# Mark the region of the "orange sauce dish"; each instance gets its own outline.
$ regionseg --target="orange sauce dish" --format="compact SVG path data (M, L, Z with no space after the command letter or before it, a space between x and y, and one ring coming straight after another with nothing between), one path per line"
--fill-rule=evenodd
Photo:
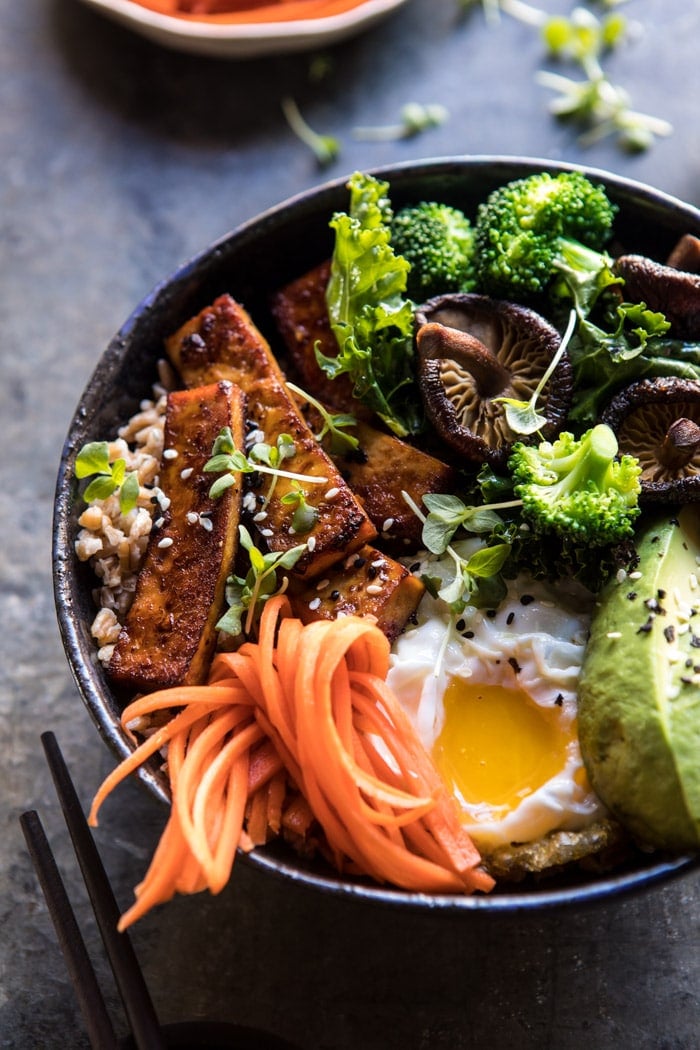
M289 21L323 18L341 14L360 6L368 0L133 0L139 5L159 13L190 20L226 23L255 23Z

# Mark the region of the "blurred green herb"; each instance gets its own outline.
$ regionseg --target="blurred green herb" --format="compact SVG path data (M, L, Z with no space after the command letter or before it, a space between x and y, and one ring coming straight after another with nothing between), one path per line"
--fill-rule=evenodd
M582 127L582 133L579 140L583 146L590 146L604 137L614 136L621 147L629 151L641 151L649 148L657 137L668 136L674 130L668 121L633 109L629 93L621 86L612 83L602 65L606 53L620 46L630 37L629 24L624 14L614 10L627 0L598 0L597 6L605 9L598 18L589 8L579 4L567 15L552 15L523 0L458 0L459 7L464 10L481 3L488 21L495 24L503 13L537 29L548 55L554 60L572 63L582 71L583 77L578 79L548 70L541 70L536 77L537 83L555 93L548 107L550 113L560 119L573 121Z
M311 150L320 166L325 167L337 159L341 151L341 145L339 140L333 136L321 134L312 129L302 115L296 102L290 97L284 97L281 102L282 110L291 129L298 138Z
M111 463L109 457L109 444L105 441L88 443L80 449L76 458L75 473L78 479L94 477L83 492L83 498L87 504L97 499L105 500L118 490L121 513L125 515L137 505L139 490L138 475L134 472L127 473L125 460L119 457Z
M357 140L372 141L387 141L411 138L431 128L439 126L446 122L449 116L447 108L439 104L424 104L412 102L403 106L400 112L400 121L394 124L371 126L358 126L353 129L353 135Z

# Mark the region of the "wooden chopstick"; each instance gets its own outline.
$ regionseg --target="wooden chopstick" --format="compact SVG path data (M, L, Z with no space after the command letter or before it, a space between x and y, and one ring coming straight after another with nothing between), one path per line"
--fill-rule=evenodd
M118 932L119 909L67 767L54 733L43 733L41 739L57 793L107 954L129 1023L134 1042L138 1050L165 1050L165 1043L152 1001L131 942L127 934Z
M118 1050L119 1045L95 973L60 874L38 814L34 811L27 811L20 816L20 822L31 858L40 882L66 963L93 1050Z

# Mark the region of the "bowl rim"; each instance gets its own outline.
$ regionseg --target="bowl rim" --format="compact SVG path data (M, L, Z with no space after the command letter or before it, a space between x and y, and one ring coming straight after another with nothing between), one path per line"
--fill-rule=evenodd
M104 742L119 761L132 751L124 733L108 713L91 670L96 664L96 653L86 661L73 605L70 583L73 542L70 519L72 463L80 445L82 428L90 423L87 406L98 387L105 384L105 375L114 374L125 346L144 315L148 314L174 283L183 283L224 246L248 236L275 221L279 215L298 209L305 209L343 190L350 175L344 174L293 195L235 226L170 272L152 288L134 308L102 353L85 387L69 425L61 453L55 489L52 534L52 556L54 597L59 631L74 682ZM238 849L238 858L260 872L344 898L427 911L474 911L519 912L590 903L627 895L699 869L700 854L661 856L647 867L617 872L564 886L498 891L488 895L422 894L309 871L287 859L279 860L268 847L258 847L250 853ZM691 219L700 235L700 209L639 181L586 165L525 156L477 154L420 159L364 169L376 177L390 180L481 167L554 172L581 171L618 192L662 207L664 211ZM169 806L169 798L153 766L141 766L135 776L161 802Z

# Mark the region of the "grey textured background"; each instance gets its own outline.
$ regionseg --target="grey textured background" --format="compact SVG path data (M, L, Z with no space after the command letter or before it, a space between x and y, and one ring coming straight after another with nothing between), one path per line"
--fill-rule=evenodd
M344 152L328 175L405 159L466 153L523 154L592 163L646 182L700 205L700 64L697 59L700 5L696 0L633 0L623 10L646 30L609 64L614 79L629 86L636 107L671 119L676 132L643 156L625 156L609 140L582 153L572 130L545 116L546 93L531 82L542 56L529 29L511 21L491 30L478 12L460 21L453 0L410 0L404 10L371 33L332 49L333 72L321 88L309 80L309 55L240 62L198 59L161 50L100 18L74 0L0 0L0 273L2 454L0 458L0 623L0 1047L15 1050L83 1050L87 1044L52 929L21 839L16 817L28 806L40 809L94 950L96 937L40 751L39 732L55 730L86 802L112 764L77 694L64 659L54 619L49 551L54 478L67 423L98 355L144 293L191 254L247 218L322 179L307 151L292 137L280 113L279 97L292 93L313 126L343 138ZM511 917L409 915L313 894L239 865L221 897L178 900L138 924L133 938L163 1020L195 1015L234 1018L296 1039L310 1050L453 1050L484 1045L529 1050L686 1050L700 1045L698 878L692 875L629 899L576 911ZM155 845L164 814L137 786L127 784L106 808L97 838L121 903L126 905ZM393 122L401 105L412 99L449 105L450 123L415 140L378 146L353 142L349 130L356 124ZM547 10L568 11L569 3L556 2Z

